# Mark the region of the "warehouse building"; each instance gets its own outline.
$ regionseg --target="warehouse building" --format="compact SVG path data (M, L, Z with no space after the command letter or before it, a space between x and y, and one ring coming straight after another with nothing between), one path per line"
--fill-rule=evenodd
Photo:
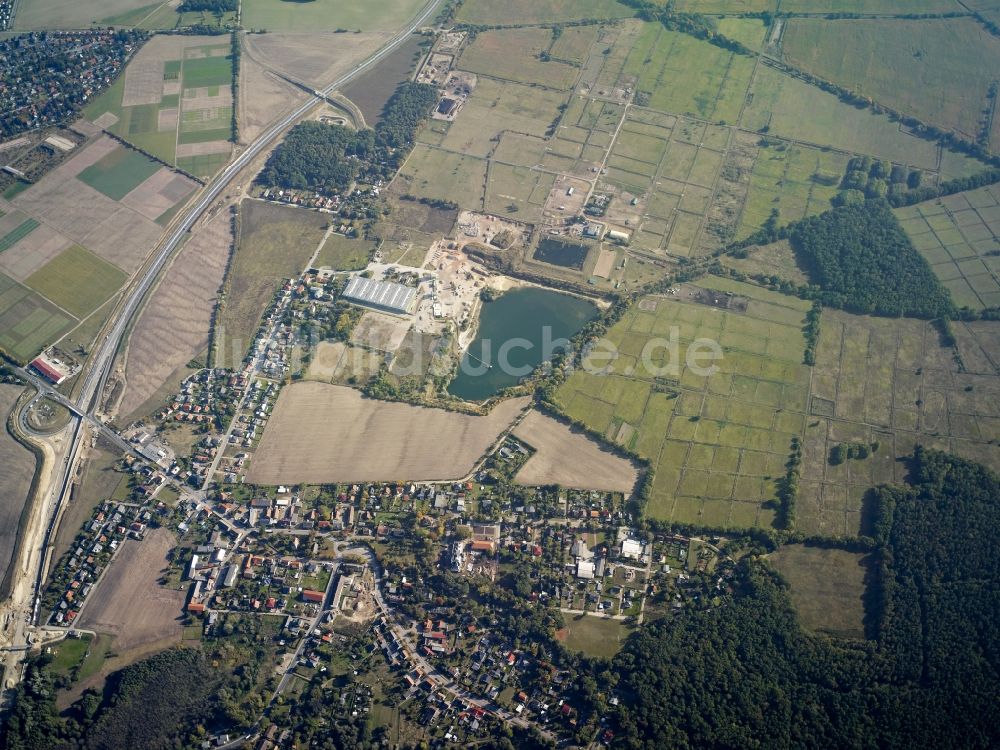
M356 276L348 284L344 290L343 297L356 304L396 314L408 314L416 293L416 289L391 282L377 281Z

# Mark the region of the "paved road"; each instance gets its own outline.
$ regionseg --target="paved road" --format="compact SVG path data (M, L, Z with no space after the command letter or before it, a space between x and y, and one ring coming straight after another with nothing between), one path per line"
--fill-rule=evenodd
M46 500L45 541L35 575L35 591L25 616L33 624L37 621L39 592L46 566L44 552L52 536L59 509L67 496L84 432L80 427L82 419L99 424L102 431L117 444L127 448L129 444L97 419L95 415L119 348L143 301L167 263L201 215L214 203L237 175L279 138L286 129L307 114L315 105L315 100L309 100L273 124L242 152L204 188L196 202L185 211L181 220L162 242L133 285L127 290L110 327L94 349L86 366L76 400L67 399L44 382L22 370L19 374L64 405L80 418L74 427L74 433L59 465L62 472L53 494ZM369 58L316 94L321 99L372 68L402 45L413 32L432 18L443 0L429 0L409 25ZM9 647L18 648L26 642L27 632L19 625ZM22 621L19 612L15 616Z

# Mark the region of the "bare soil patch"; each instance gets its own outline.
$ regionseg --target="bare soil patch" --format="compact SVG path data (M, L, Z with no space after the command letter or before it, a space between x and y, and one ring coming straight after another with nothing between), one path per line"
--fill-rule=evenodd
M69 239L46 225L40 225L27 236L0 255L0 268L9 275L19 281L23 281L72 244Z
M527 397L503 401L487 416L480 417L399 403L390 403L367 399L354 389L311 382L300 382L288 386L282 391L247 475L247 481L258 484L325 483L386 480L407 478L416 481L449 480L465 476L529 402Z
M158 240L163 230L159 225L131 210L123 207L107 218L84 237L81 243L96 254L116 265L130 275L137 270Z
M409 318L404 319L373 311L366 311L351 335L351 343L358 344L386 352L395 352L401 345L412 322Z
M593 275L603 278L609 278L613 268L616 256L615 251L601 248L599 254L596 264L593 271Z
M253 91L253 96L240 96L238 100L238 117L240 142L246 144L251 142L259 136L267 126L279 116L304 101L307 95L301 90L271 73L247 53L241 56L240 85L242 91ZM249 37L244 36L244 46Z
M156 529L149 533L143 541L127 540L123 542L123 547L88 602L78 622L80 627L115 636L115 647L119 654L146 646L151 643L163 643L163 648L180 639L182 634L181 617L186 598L186 592L163 588L156 583L167 567L167 553L177 544L173 535L167 529Z
M35 468L35 457L30 451L15 440L4 427L0 433L0 494L0 570L0 581L5 577L13 556L19 527L19 522L31 484ZM23 389L19 386L4 384L0 384L0 416L6 425L7 417Z
M529 485L557 484L568 487L631 493L638 479L639 472L634 464L610 451L582 432L575 432L567 425L547 415L533 410L514 430L514 435L534 448L536 452L521 469L515 478L518 483Z
M178 108L165 108L159 110L157 116L157 130L160 132L176 132L179 116L179 112Z
M306 379L327 382L331 381L342 367L342 361L347 346L341 342L322 341L318 344L310 361L306 375Z
M122 204L128 206L149 219L154 220L172 207L180 200L192 192L197 186L193 180L166 168L162 168L133 190L121 200Z
M173 263L141 315L131 336L126 364L127 385L119 411L121 415L130 415L150 398L176 369L188 362L207 346L212 312L217 293L223 281L231 240L229 212L220 212L216 217L200 228Z
M195 156L215 154L227 154L231 151L232 145L229 141L210 141L210 142L186 144L178 144L176 148L176 153L177 157Z
M293 78L318 87L324 87L371 54L383 44L389 35L384 33L337 34L333 33L302 34L292 33L268 33L247 36L244 41L244 48L252 58Z

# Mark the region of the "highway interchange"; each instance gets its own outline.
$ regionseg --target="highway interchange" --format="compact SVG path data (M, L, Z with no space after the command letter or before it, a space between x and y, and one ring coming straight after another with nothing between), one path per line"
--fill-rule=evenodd
M29 404L44 395L68 408L75 419L69 428L67 445L56 458L49 483L50 495L42 500L42 519L37 528L44 528L44 539L29 540L24 554L29 556L28 565L13 573L17 577L32 576L31 598L8 602L7 618L16 618L6 645L7 665L4 687L8 689L21 679L23 668L21 658L37 622L39 601L49 562L48 556L62 506L68 498L84 438L90 432L82 428L85 421L124 450L132 450L128 442L98 417L101 399L126 334L160 275L202 214L218 199L239 174L278 140L287 129L307 115L321 100L371 69L405 43L409 36L433 18L443 0L429 0L409 25L368 58L324 88L313 93L314 97L280 118L268 128L202 189L194 203L185 210L126 292L86 364L74 398L67 398L32 373L19 369L18 374L37 389L39 395L29 401L17 417L22 428L28 426L25 417Z

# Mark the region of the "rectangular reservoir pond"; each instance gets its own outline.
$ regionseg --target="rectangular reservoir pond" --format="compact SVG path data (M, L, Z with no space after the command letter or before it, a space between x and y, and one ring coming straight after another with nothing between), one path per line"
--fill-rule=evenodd
M588 300L532 286L509 291L494 301L483 304L478 335L464 355L457 375L448 388L449 393L466 400L484 400L517 383L555 353L565 349L568 340L599 314L598 308Z
M590 249L588 245L580 243L572 243L546 237L540 241L533 255L533 259L561 267L582 270Z

